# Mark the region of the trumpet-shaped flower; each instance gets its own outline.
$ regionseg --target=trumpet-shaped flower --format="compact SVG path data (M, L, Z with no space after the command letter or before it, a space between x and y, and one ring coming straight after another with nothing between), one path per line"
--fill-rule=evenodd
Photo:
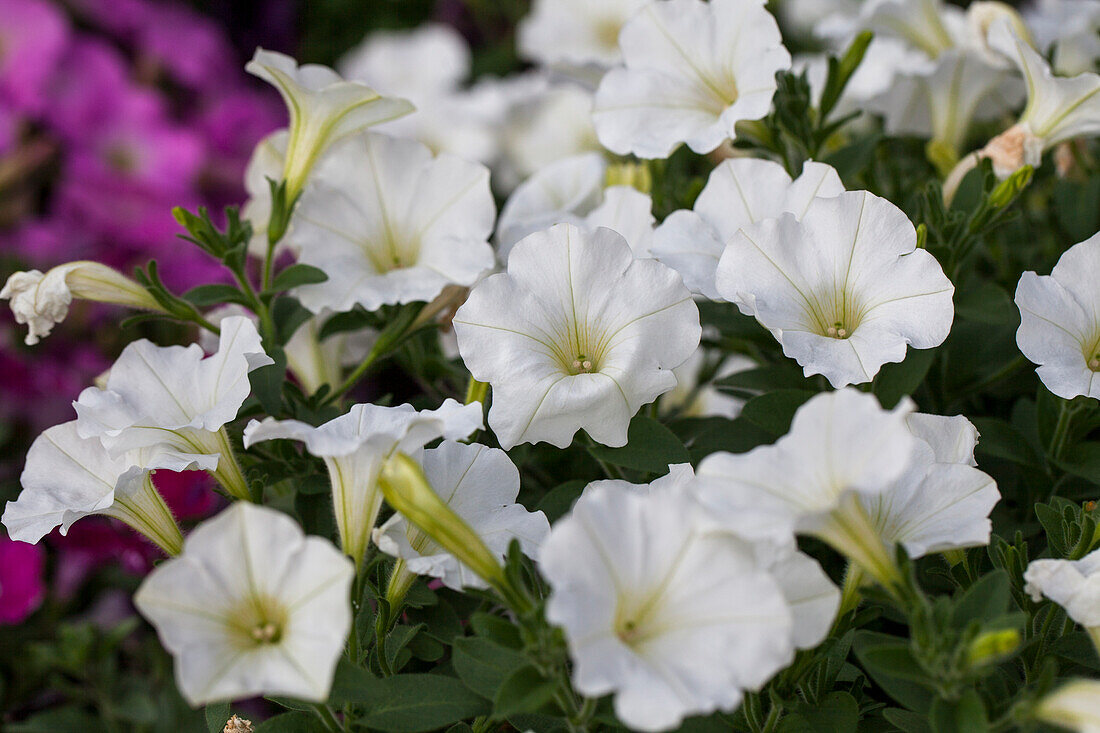
M50 333L54 325L64 320L73 297L94 301L150 310L163 311L162 307L141 285L111 268L93 261L74 261L55 267L44 274L37 270L13 273L0 291L0 300L9 299L16 322L30 326L24 342L32 346Z
M652 255L681 274L687 287L694 292L716 300L721 298L715 284L715 274L727 241L743 227L765 219L775 218L787 211L800 220L816 197L835 197L845 190L834 168L822 163L806 162L799 177L793 181L780 164L760 159L742 158L724 161L712 171L692 210L676 210L663 221L653 235Z
M803 367L806 375L823 374L834 387L871 381L884 363L903 361L908 344L920 349L936 347L947 338L953 319L953 286L931 253L916 247L916 230L902 211L888 201L866 192L848 192L832 198L813 199L801 221L790 214L749 225L730 238L718 266L716 282L718 292L771 331L788 355Z
M537 0L528 16L520 21L517 31L517 43L520 54L533 61L550 66L582 67L590 64L609 68L620 61L619 34L624 24L645 4L646 0L610 0L594 3L583 0Z
M84 390L74 404L78 415L77 430L82 438L98 438L110 454L117 457L136 449L149 449L151 454L172 453L192 458L215 456L218 466L212 473L229 493L241 499L250 496L223 426L233 420L251 390L247 375L254 369L274 362L263 350L257 329L248 318L237 316L222 320L219 350L206 359L200 345L159 347L144 339L128 345L112 368L105 388L91 387Z
M314 702L325 701L352 621L349 592L355 569L326 539L307 537L290 517L270 508L239 502L199 526L187 538L181 555L156 567L139 588L133 600L139 611L154 625L164 646L175 658L176 681L185 699L193 705L263 695L283 695Z
M244 431L245 447L267 440L288 439L304 442L309 453L324 460L330 477L337 527L344 552L358 564L363 561L382 501L382 495L378 485L378 476L385 462L396 453L412 453L439 437L454 440L462 439L482 426L481 404L461 405L453 400L447 400L436 410L418 412L410 404L392 408L363 403L353 406L349 412L318 427L294 420L279 421L269 417L262 422L252 421Z
M518 540L525 554L533 556L550 531L549 524L543 512L529 512L515 501L520 489L520 473L504 451L480 445L445 441L439 447L424 451L421 460L423 470L433 489L457 515L461 517L495 555L504 558L512 539ZM439 578L447 586L456 590L466 587L487 588L483 579L399 514L395 515L373 532L373 539L380 550L403 560L409 572Z
M740 414L744 400L724 393L709 383L755 367L757 363L745 356L734 354L727 357L715 368L707 363L706 349L701 346L686 362L674 370L678 382L676 388L661 398L661 409L681 417L726 417L732 419ZM701 381L709 375L708 382Z
M218 462L215 456L184 456L162 453L147 461L140 451L121 457L112 457L97 439L81 438L75 420L48 429L35 440L27 454L26 464L20 478L23 489L17 500L7 503L2 520L12 539L35 543L58 526L63 536L73 523L86 516L100 514L119 519L147 537L169 554L179 554L183 540L180 531L166 504L150 480L154 469L181 470L214 470Z
M794 657L793 617L778 581L758 562L753 544L710 523L690 496L675 490L636 491L634 487L606 485L588 488L569 515L555 524L539 555L540 568L553 589L547 603L547 619L563 628L573 663L573 685L580 694L595 697L613 693L617 717L631 729L656 731L674 728L686 716L736 708L744 690L756 690Z
M1100 295L1096 291L1096 278L1100 272L1100 233L1064 252L1049 276L1040 276L1033 272L1023 272L1014 299L1021 313L1021 324L1017 332L1017 344L1024 355L1038 366L1037 373L1046 388L1056 395L1068 399L1081 395L1100 398L1100 382L1095 381L1100 368Z
M1094 680L1078 679L1067 683L1041 699L1033 712L1034 717L1041 721L1079 733L1100 733L1100 682Z
M420 143L366 132L344 142L318 169L312 183L302 197L288 241L300 254L299 261L318 267L328 275L327 281L298 288L295 292L304 306L317 313L326 308L340 312L358 305L372 311L383 305L433 300L448 284L470 285L495 263L489 240L496 211L489 185L489 171L484 166L444 154L434 159L428 148Z
M1024 165L1039 166L1043 152L1071 138L1100 135L1100 74L1084 73L1068 78L1055 76L1047 62L1005 22L993 24L989 32L989 45L1013 61L1022 73L1027 86L1027 104L1016 124L990 142L978 155L990 158L998 175L1007 176Z
M1034 36L1035 47L1044 52L1054 47L1053 66L1058 73L1071 76L1096 69L1096 61L1100 59L1100 0L1039 0L1023 10L1025 19Z
M850 389L817 395L797 410L789 433L771 446L762 446L744 454L715 453L703 459L698 470L698 490L701 502L710 509L717 521L742 533L779 542L794 532L816 535L859 564L875 578L887 584L896 578L893 557L863 503L890 490L903 476L919 443L905 423L912 404L905 402L893 411L884 411L873 396Z
M676 272L653 260L636 260L623 237L603 227L590 234L565 223L532 235L516 245L509 258L507 272L494 275L478 284L453 319L461 356L476 380L492 384L493 400L488 422L506 450L520 443L546 441L558 447L569 446L577 429L585 429L591 438L606 445L625 446L629 421L639 408L677 385L671 370L687 360L698 345L701 333L697 308Z
M547 84L546 80L536 77L521 79L518 90L505 87L504 96L519 97L506 106L501 141L504 158L503 164L494 173L494 184L498 186L503 178L505 191L548 165L574 155L602 151L592 122L593 92L578 84L567 83Z
M289 134L285 128L271 133L258 142L245 169L244 185L249 198L241 209L241 218L251 223L253 235L249 245L249 251L255 256L264 257L268 246L268 229L272 213L272 195L269 179L278 181L285 165L288 138Z
M1071 619L1085 627L1096 643L1100 645L1100 550L1096 550L1077 561L1044 559L1030 562L1024 576L1026 592L1037 602L1044 596L1063 607Z
M286 104L290 115L287 148L283 177L286 182L288 199L292 201L300 191L318 159L332 144L364 128L403 116L413 111L413 105L402 99L384 97L365 85L346 81L330 68L311 64L300 66L291 57L275 52L258 49L245 69L276 87Z
M645 5L623 28L619 41L626 67L612 70L604 77L597 92L593 120L601 143L613 152L647 158L666 158L682 142L696 152L707 153L734 136L736 122L758 119L768 114L776 88L775 73L790 68L792 58L784 47L776 20L765 10L763 0L662 0Z
M623 236L636 254L646 255L655 220L651 212L652 202L649 195L625 185L606 186L608 167L605 157L598 153L588 153L551 163L537 172L515 190L504 205L497 228L496 239L501 260L505 261L516 242L533 233L560 223L570 223L590 232L601 226L614 230Z

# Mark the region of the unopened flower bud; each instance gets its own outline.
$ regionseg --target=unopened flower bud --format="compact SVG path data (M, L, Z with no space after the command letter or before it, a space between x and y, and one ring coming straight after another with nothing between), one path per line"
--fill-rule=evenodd
M37 270L13 273L0 292L0 299L9 299L11 308L17 322L30 326L25 342L32 346L50 333L54 325L61 322L67 315L70 303L75 298L165 312L163 308L143 286L109 267L93 261L76 261L54 267L45 274Z
M971 667L994 663L1014 651L1019 645L1021 641L1020 632L1016 629L1006 629L984 633L977 637L969 646L967 653L967 659Z

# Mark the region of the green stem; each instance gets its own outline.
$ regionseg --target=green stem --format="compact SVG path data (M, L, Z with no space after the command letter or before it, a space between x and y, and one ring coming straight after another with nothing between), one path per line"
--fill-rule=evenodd
M598 447L594 440L586 433L581 433L583 434L587 452L599 465L608 479L624 479L623 474L619 470L602 459L595 453L595 449Z
M342 724L336 718L332 710L326 704L312 704L311 707L315 713L320 719L326 730L338 733L345 730Z
M1054 462L1058 461L1065 448L1065 444L1069 436L1073 415L1076 411L1071 402L1063 399L1061 402L1058 420L1048 451L1050 457Z

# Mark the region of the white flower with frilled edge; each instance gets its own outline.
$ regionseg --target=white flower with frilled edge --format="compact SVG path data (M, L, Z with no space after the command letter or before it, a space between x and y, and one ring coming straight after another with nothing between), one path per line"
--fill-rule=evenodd
M1037 602L1045 596L1062 607L1073 621L1085 627L1100 649L1100 550L1096 550L1077 561L1048 559L1036 560L1030 563L1024 575L1026 592Z
M569 67L591 65L610 67L620 61L619 34L625 22L645 4L647 0L603 0L599 2L584 0L536 0L530 13L520 21L517 30L517 44L519 52L523 57L548 66L562 65Z
M313 180L300 201L288 242L299 254L299 261L320 268L329 276L325 282L301 287L294 292L305 307L317 313L325 308L342 312L359 305L373 311L383 305L433 300L448 284L470 285L494 265L493 251L487 240L492 231L496 210L489 186L489 171L483 166L446 154L433 158L428 148L420 143L375 133L363 133L346 140L318 167Z
M813 648L826 638L835 618L840 600L840 591L830 580L816 560L797 550L792 536L762 543L755 550L758 560L773 576L778 583L792 615L794 645L800 649ZM602 490L606 487L638 494L666 493L680 495L687 501L695 501L695 474L690 464L674 464L669 466L669 473L647 484L633 484L623 480L604 480L592 482L585 488L584 493Z
M482 540L492 553L503 559L512 540L518 540L524 553L533 557L549 532L549 524L543 512L530 512L516 502L520 487L519 471L504 451L480 445L445 441L439 447L424 451L419 461L432 488L447 504ZM375 544L385 553L401 559L410 572L440 578L445 585L456 590L466 587L487 588L485 581L415 526L411 525L399 514L395 514L372 533Z
M364 128L403 116L413 111L413 106L405 100L385 97L363 84L346 81L330 68L312 64L300 66L292 57L258 48L245 70L276 87L287 106L290 117L286 157L282 177L286 181L288 197L291 201L300 192L319 157L335 142Z
M990 158L998 175L1007 176L1024 165L1039 166L1043 152L1062 142L1078 137L1100 135L1100 74L1084 73L1068 78L1055 76L1044 58L1014 31L1009 23L999 22L990 27L989 45L1012 60L1022 73L1027 87L1027 104L1016 124L992 140L978 155Z
M1021 324L1017 332L1017 344L1024 356L1038 365L1037 373L1046 388L1054 394L1067 399L1082 395L1100 399L1100 382L1096 380L1100 367L1100 297L1096 285L1100 272L1100 233L1064 252L1049 276L1040 276L1033 272L1022 273L1014 299L1021 313Z
M528 235L560 223L570 223L590 232L602 226L620 233L638 256L647 254L655 220L651 212L652 201L649 195L625 185L607 186L608 164L603 154L588 153L567 158L545 166L515 189L503 207L497 228L496 238L500 260L506 262L513 245Z
M455 440L463 439L482 426L481 404L462 405L448 398L437 410L417 411L409 404L393 407L364 404L354 405L349 412L318 427L294 420L279 421L268 417L263 422L251 421L244 431L245 447L267 440L286 439L304 442L309 453L323 459L329 472L337 527L344 552L358 564L364 560L382 500L377 477L384 463L397 452L409 454L440 437Z
M259 334L250 319L238 316L222 320L218 352L206 359L200 345L159 347L145 339L129 344L112 367L105 388L91 387L84 390L74 404L78 416L77 429L82 438L98 438L110 454L117 457L136 449L149 449L152 458L158 453L173 453L189 458L215 457L218 465L213 474L228 492L239 499L250 496L223 426L236 418L238 411L250 392L248 372L274 362L263 351Z
M643 493L630 486L606 485L589 488L566 517L555 524L539 555L539 567L553 590L547 602L547 619L562 627L573 663L573 687L584 696L599 697L613 692L616 716L631 729L656 731L674 728L686 716L736 708L745 690L758 690L772 675L791 661L795 650L792 614L778 581L758 561L754 546L733 533L718 530L703 514L694 500L682 491L658 490Z
M34 345L42 338L48 336L54 326L65 319L73 298L120 305L141 309L163 311L162 306L141 285L111 268L93 261L75 261L54 267L44 274L37 270L14 273L9 277L0 293L0 300L8 299L16 322L28 325L29 330L24 342L28 345Z
M676 386L671 370L685 361L698 345L701 332L697 308L676 272L653 260L636 260L623 237L603 227L588 235L573 225L563 224L532 235L516 245L509 258L507 272L494 275L478 284L453 319L461 356L475 379L492 384L493 398L488 421L505 450L520 443L545 441L559 447L569 446L577 430L584 429L595 441L612 446L626 445L628 422L640 407Z
M95 514L113 517L126 523L170 554L180 553L183 540L179 529L166 504L151 482L150 473L156 469L177 470L214 470L218 462L215 456L182 456L163 452L147 462L142 450L120 457L112 457L95 438L88 439L78 436L75 420L47 429L31 444L20 480L22 491L17 500L8 502L2 520L11 538L34 544L56 527L65 535L72 524L83 517Z
M624 27L619 39L626 67L612 70L603 78L596 96L593 119L600 142L612 152L647 158L666 158L682 142L696 152L707 153L734 136L737 121L759 119L768 113L776 88L775 74L791 66L791 57L784 47L776 20L765 10L763 0L658 0L643 7Z
M979 435L973 425L963 416L947 417L913 412L907 419L907 425L917 440L905 473L884 492L860 498L879 537L890 545L902 544L912 559L932 553L961 549L988 544L991 531L990 512L1000 498L994 479L976 468L973 452Z
M835 197L814 199L800 221L790 213L743 228L729 240L717 269L717 291L771 331L788 355L803 367L806 375L823 374L834 387L871 381L884 363L903 361L908 345L922 350L940 345L947 337L953 320L953 286L932 254L917 248L916 230L903 212L887 200L866 192L848 192Z
M176 681L185 699L193 705L263 695L283 695L319 703L327 698L338 659L341 655L352 620L349 593L355 567L325 539L306 536L292 518L270 508L239 502L196 528L187 538L181 555L158 566L144 581L133 598L137 609L154 625L164 646L175 658Z
M887 585L897 579L893 555L868 513L864 503L890 490L903 477L919 444L905 421L913 406L907 401L891 412L883 410L872 395L846 389L817 395L797 410L789 432L772 446L762 446L744 454L714 453L699 464L697 487L700 499L719 523L760 538L781 540L793 532L815 535L857 563L874 578Z
M1100 733L1100 681L1083 679L1076 679L1065 684L1042 698L1033 710L1033 716L1039 720L1079 733Z
M654 232L651 254L681 274L686 285L694 292L716 300L721 299L715 285L715 274L727 241L744 226L788 212L800 220L816 197L834 197L845 191L839 177L831 166L810 161L805 163L800 176L793 181L780 164L760 159L744 158L724 161L712 171L692 210L678 210L669 215Z

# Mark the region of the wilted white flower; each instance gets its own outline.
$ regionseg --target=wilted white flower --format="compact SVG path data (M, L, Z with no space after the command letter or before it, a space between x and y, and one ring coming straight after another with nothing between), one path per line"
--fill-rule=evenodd
M1022 274L1015 295L1015 301L1021 313L1021 324L1017 332L1017 344L1024 356L1039 365L1037 373L1046 388L1056 395L1068 399L1081 395L1100 398L1100 382L1095 381L1100 368L1100 295L1097 291L1095 274L1100 268L1100 233L1066 250L1049 276L1041 276L1029 271Z
M620 61L619 34L625 22L645 4L646 0L603 0L599 2L584 0L536 0L530 13L520 21L517 30L517 44L519 52L523 57L545 65L583 66L591 64L609 68Z
M32 346L50 333L54 325L65 320L72 298L122 305L134 308L161 311L165 310L141 285L111 268L93 261L75 261L54 267L44 274L37 270L13 273L0 291L0 300L8 299L16 322L30 326L24 343Z
M462 87L471 72L471 53L466 40L453 27L439 23L428 23L411 30L386 30L373 32L341 59L338 68L345 78L364 83L384 94L401 95L417 107L413 113L378 126L379 131L420 141L436 153L446 152L488 164L498 153L497 132L504 109L476 87L469 89Z
M299 66L293 58L280 53L258 49L245 70L276 87L286 104L290 117L286 157L282 178L286 181L288 198L292 200L302 189L316 161L335 142L364 128L403 116L413 111L413 107L407 100L384 97L363 84L346 81L330 68L312 64Z
M625 446L630 418L645 404L676 386L671 370L685 361L698 345L701 331L695 304L676 272L653 260L636 260L623 237L603 227L588 235L573 225L563 224L531 235L515 246L509 258L507 272L494 275L478 284L453 319L462 358L476 380L492 384L493 398L488 421L505 450L520 443L546 441L558 447L569 446L577 430L584 429L594 441L613 446Z
M793 617L777 580L758 562L753 545L734 534L716 529L687 495L677 490L636 491L634 487L606 485L588 488L569 515L555 524L539 555L540 568L553 589L547 603L547 619L563 628L573 663L573 684L577 691L591 698L613 693L616 716L631 729L657 731L676 727L684 717L737 707L745 690L756 690L794 657Z
M330 477L337 527L344 552L358 564L363 561L382 501L377 477L384 464L393 454L414 452L439 437L455 440L464 438L482 425L481 404L464 405L448 399L436 410L419 412L407 404L396 407L386 407L369 404L354 405L349 412L318 427L294 420L279 421L269 417L262 422L251 421L244 431L245 447L267 440L288 439L304 442L309 453L324 460Z
M704 458L698 469L698 495L715 520L744 534L780 542L793 531L816 536L850 558L881 583L889 584L897 577L893 556L866 509L865 502L889 491L904 476L919 442L905 422L913 406L908 400L892 411L882 410L874 396L846 388L817 395L797 410L789 433L770 446L762 446L744 454L716 453Z
M647 254L655 220L651 212L652 202L649 195L625 185L606 186L608 167L605 157L597 153L588 153L551 163L537 172L515 190L504 205L497 228L496 237L500 259L506 262L512 247L527 235L560 223L570 223L590 232L601 226L612 229L623 236L636 254Z
M888 544L902 544L911 558L918 558L927 554L988 544L991 531L990 512L1001 496L992 478L975 467L974 450L978 435L973 425L963 416L947 417L913 412L907 418L907 425L917 440L905 473L884 492L860 498L879 536Z
M1024 574L1026 592L1037 602L1045 596L1064 608L1071 619L1086 628L1096 643L1100 645L1100 550L1096 550L1077 561L1048 559L1032 561Z
M512 539L518 540L525 554L533 556L549 532L549 524L543 512L529 512L516 501L520 488L519 471L504 451L482 445L444 441L439 447L424 451L420 461L431 487L459 517L463 519L495 555L504 558ZM483 579L399 514L394 514L388 521L373 531L373 539L380 550L403 560L409 572L439 578L448 587L458 590L464 587L487 588Z
M737 121L759 119L768 113L776 88L775 73L790 68L791 61L774 18L765 10L763 0L658 0L645 6L625 25L619 38L626 68L613 69L601 80L592 117L601 143L616 154L632 153L643 158L666 158L682 142L698 153L707 153L734 136Z
M250 319L238 316L222 320L219 350L206 359L202 348L197 345L159 347L144 339L128 344L112 368L105 388L87 387L74 404L78 416L77 429L82 438L98 438L113 457L138 449L148 449L151 459L164 452L200 461L212 456L218 461L213 475L232 496L247 499L250 495L223 426L236 418L238 411L250 392L248 373L273 362L263 351L259 334Z
M1024 165L1039 166L1043 152L1064 141L1077 137L1100 135L1100 75L1086 72L1070 78L1055 76L1046 61L1006 23L995 23L989 33L990 46L1010 58L1022 72L1027 88L1027 104L1016 124L993 140L979 152L979 156L990 158L998 175L1005 177Z
M715 283L715 273L726 244L741 227L788 212L800 220L816 197L832 197L844 192L844 187L833 167L810 161L804 164L801 175L793 181L780 164L760 159L740 158L724 161L712 171L692 210L678 210L669 215L656 230L653 236L652 255L681 274L687 287L694 292L715 300L720 299Z
M1043 698L1034 709L1033 716L1042 721L1080 733L1100 733L1100 682L1095 680L1077 679L1065 684Z
M346 140L317 170L311 185L303 194L288 241L299 253L299 261L320 268L329 276L325 282L300 287L294 292L304 306L316 313L328 308L339 313L360 305L371 311L383 305L433 300L448 284L470 285L495 262L488 240L496 213L489 185L489 171L483 166L446 154L433 158L429 149L420 143L373 133L364 133Z
M341 656L352 619L349 594L355 567L325 539L305 536L298 524L279 511L239 501L218 516L201 524L187 538L181 555L156 567L140 586L133 600L139 611L154 625L165 648L174 656L177 683L184 698L192 705L263 695L283 695L319 703L327 699L337 661Z
M916 247L916 230L903 212L887 200L866 192L848 192L832 198L817 198L811 202L800 222L791 213L744 227L728 241L717 270L717 292L768 328L782 345L784 353L802 365L806 375L823 374L834 387L871 381L884 363L903 361L908 344L920 350L937 346L947 338L953 319L953 286L932 254Z
M124 522L148 538L169 554L178 554L182 548L183 538L173 516L151 481L151 472L156 469L176 471L200 469L213 470L217 464L216 456L180 456L162 453L149 461L143 460L142 451L118 458L112 457L96 438L86 439L78 435L75 420L47 429L31 444L20 480L22 491L17 500L8 502L2 520L12 539L35 543L58 526L63 536L77 520L92 514L111 516Z

